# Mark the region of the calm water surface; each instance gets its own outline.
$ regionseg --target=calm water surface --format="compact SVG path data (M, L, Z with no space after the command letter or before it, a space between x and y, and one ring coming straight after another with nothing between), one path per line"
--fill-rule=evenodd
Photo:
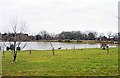
M77 44L73 43L75 44L71 43L66 43L56 42L52 42L52 44L56 50L57 49L60 47L62 48L60 49L73 49L75 46L76 49L83 48L99 48L100 46L100 44ZM22 50L31 50L29 49L34 50L51 50L52 49L50 43L51 42L27 42L27 44L25 48ZM3 45L3 41L2 43L1 41L0 44L1 46L4 45L5 44L7 47L9 44L9 42L4 42L4 43ZM21 47L26 43L24 42L22 42ZM112 47L116 47L114 46L109 46Z

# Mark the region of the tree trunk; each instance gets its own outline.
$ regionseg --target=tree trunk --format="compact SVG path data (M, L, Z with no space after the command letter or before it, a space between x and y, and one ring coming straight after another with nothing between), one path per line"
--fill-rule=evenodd
M32 50L29 50L29 54L33 53L32 52Z
M13 60L14 63L16 61L17 53L14 53Z
M54 47L52 48L53 56L55 55L54 51Z
M109 46L105 47L107 48L107 53L109 53Z
M5 57L5 51L3 49L3 57Z
M54 49L53 51L53 55L56 55L54 53Z
M15 39L13 47L14 48L13 53L14 51L13 62L17 61L16 60L17 55L16 46L16 31L15 33Z
M73 52L75 51L75 47L74 45Z

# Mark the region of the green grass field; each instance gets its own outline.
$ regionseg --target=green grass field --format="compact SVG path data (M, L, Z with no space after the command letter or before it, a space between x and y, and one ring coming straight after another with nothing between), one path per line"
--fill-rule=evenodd
M3 76L114 76L118 75L118 48L110 48L110 52L108 54L106 50L103 50L99 48L93 48L91 49L82 49L84 50L78 49L73 52L73 50L56 50L55 53L57 55L53 56L52 53L53 52L49 50L41 51L33 51L32 54L29 54L29 51L25 51L21 52L18 53L17 62L15 63L11 63L12 61L12 55L14 55L10 52L6 52L5 57L3 57L3 61L2 65L3 67L2 72Z

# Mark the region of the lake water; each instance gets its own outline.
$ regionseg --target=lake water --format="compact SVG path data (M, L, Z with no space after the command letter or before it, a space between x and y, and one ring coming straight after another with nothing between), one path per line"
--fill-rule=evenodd
M100 44L79 44L67 43L55 42L51 42L55 49L59 49L57 48L61 47L61 49L73 49L75 46L76 49L83 48L100 48ZM51 50L52 48L50 42L27 42L27 43L26 47L22 50ZM10 44L8 42L5 42L3 43L7 46ZM21 47L26 43L24 42L22 42ZM0 41L0 45L4 44L1 42ZM109 46L112 47L116 47L114 46Z

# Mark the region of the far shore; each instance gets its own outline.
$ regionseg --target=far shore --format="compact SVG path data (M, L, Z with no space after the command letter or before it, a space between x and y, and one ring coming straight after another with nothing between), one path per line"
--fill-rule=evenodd
M91 44L102 43L100 41L96 40L35 40L33 41L27 41L28 42L58 42L67 43L71 43L84 44ZM118 45L118 41L104 41L108 43L108 44L115 45L117 46ZM5 42L9 42L7 41L2 41ZM27 42L25 41L23 41L23 42ZM0 42L2 42L1 40Z

